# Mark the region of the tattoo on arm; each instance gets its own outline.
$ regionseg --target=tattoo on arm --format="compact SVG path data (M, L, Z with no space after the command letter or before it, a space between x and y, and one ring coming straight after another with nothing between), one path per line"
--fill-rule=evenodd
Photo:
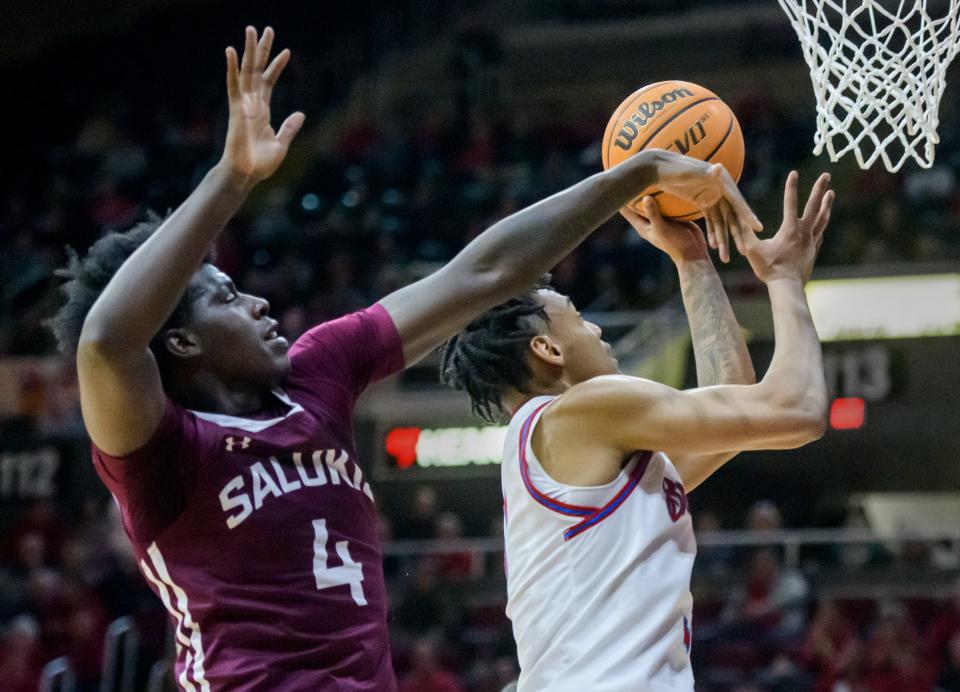
M740 326L737 321L716 270L709 259L687 263L680 275L682 297L690 325L699 386L722 384L749 384L755 382L755 374Z

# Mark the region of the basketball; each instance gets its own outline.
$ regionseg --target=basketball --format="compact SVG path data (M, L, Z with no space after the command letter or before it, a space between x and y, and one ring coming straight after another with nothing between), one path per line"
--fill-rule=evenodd
M614 166L637 152L652 148L669 150L708 162L723 164L735 182L739 180L744 165L744 141L740 126L733 112L716 94L701 86L688 82L671 80L654 83L638 89L621 103L610 118L602 141L602 158L604 170ZM703 212L694 205L650 186L627 205L642 216L640 201L646 195L653 196L665 218L681 221L697 220L703 216Z

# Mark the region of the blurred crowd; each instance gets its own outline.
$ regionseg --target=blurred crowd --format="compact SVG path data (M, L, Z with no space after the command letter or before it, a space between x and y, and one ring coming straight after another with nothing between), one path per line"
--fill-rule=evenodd
M410 96L378 122L361 116L322 140L313 136L325 110L314 93L323 88L308 71L329 72L331 65L302 48L275 95L275 120L296 107L308 107L308 121L279 175L251 198L218 244L218 261L244 290L269 297L287 335L295 337L309 325L362 306L441 265L481 231L503 217L599 171L599 142L608 114L601 109L573 115L559 103L522 107L477 96L477 75L503 68L496 38L481 31L466 32L445 62L451 97L441 103ZM67 244L82 251L103 232L126 229L150 210L163 213L179 204L218 158L223 137L225 110L217 68L180 74L181 64L151 61L139 66L136 83L171 85L163 94L103 79L97 62L112 53L108 45L84 47L97 69L75 71L51 142L16 147L25 160L5 171L0 207L0 266L4 280L0 297L0 355L48 353L53 346L40 321L56 304L54 270L63 263ZM838 199L822 265L960 259L960 94L948 92L942 104L937 164L927 171L910 165L894 176L877 166L866 172L846 164L834 168ZM553 282L582 305L602 310L654 305L675 292L675 279L667 263L616 217L555 269ZM747 160L740 186L771 227L777 224L782 181L790 167L800 167L809 182L824 163L811 157L813 113L775 102L757 92L745 91L732 102L747 139Z
M957 574L957 564L935 554L935 546L853 545L808 555L793 565L780 546L744 547L701 545L694 571L694 639L692 655L700 689L709 692L750 692L795 690L869 692L923 692L960 690L960 579L955 582L950 598L890 598L870 595L877 575L910 574L914 580L931 570ZM167 613L142 579L112 503L90 498L75 517L64 516L49 502L36 502L7 536L0 568L0 678L9 692L34 692L42 664L58 656L67 656L75 669L80 691L98 689L106 627L115 617L132 616L140 632L139 677L143 680L153 662L169 654ZM483 553L464 543L462 521L432 486L422 486L408 512L381 520L382 540L430 539L436 551L419 555L389 553L385 563L390 605L390 626L395 665L403 692L498 692L519 673L512 636L506 616L502 553ZM783 528L779 509L765 500L751 507L744 526L758 536ZM832 570L848 570L857 577L846 596L837 592L834 580L821 578ZM693 514L701 538L721 528L716 514L706 511ZM497 535L502 525L498 519L491 521L490 535Z

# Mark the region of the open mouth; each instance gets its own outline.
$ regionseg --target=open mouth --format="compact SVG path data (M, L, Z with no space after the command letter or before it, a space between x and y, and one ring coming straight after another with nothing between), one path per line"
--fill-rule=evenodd
M263 338L264 341L271 344L275 343L279 343L283 344L287 343L285 338L279 334L278 328L279 324L275 321L271 320L270 328L264 333Z

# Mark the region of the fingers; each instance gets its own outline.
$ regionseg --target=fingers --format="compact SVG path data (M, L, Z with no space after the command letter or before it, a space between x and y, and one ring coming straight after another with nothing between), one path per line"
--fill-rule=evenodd
M251 26L247 26L245 30L245 42L240 69L240 86L245 91L249 89L252 83L253 72L256 59L256 32L255 28Z
M263 34L256 48L256 60L253 68L255 73L262 73L267 64L272 46L274 37L274 32L271 26L267 26L264 30Z
M620 211L620 215L627 220L627 221L642 238L650 224L646 219L629 207L623 207Z
M731 204L726 198L720 201L720 209L724 224L724 228L728 231L732 233L734 228L740 229L738 219ZM730 259L729 246L729 235L726 231L723 235L723 244L720 253L720 258L724 263L728 263Z
M305 115L299 111L288 116L281 126L277 133L276 138L285 148L288 147L303 125L305 120Z
M747 229L739 224L735 224L730 228L736 248L741 255L748 256L760 242L751 228Z
M714 239L714 243L719 255L720 259L725 262L729 261L729 241L728 230L720 208L721 203L712 206L706 210L706 215L708 226L712 228Z
M707 241L710 248L715 249L717 248L716 235L711 222L709 216L705 216Z
M824 173L819 176L810 193L809 197L805 206L802 218L808 220L818 213L822 203L823 198L828 189L830 178L830 173Z
M642 201L643 209L647 216L648 222L652 225L662 225L664 222L659 206L652 196L645 196Z
M835 194L833 190L828 190L823 196L820 204L813 230L814 237L816 238L818 246L822 241L824 232L830 218L833 203L835 198Z
M238 56L233 46L226 48L226 54L227 72L226 76L228 99L233 102L239 95L240 91L238 68Z
M267 90L270 92L289 62L291 55L290 49L285 49L276 56L263 73L263 80Z
M270 61L270 56L276 32L270 26L266 27L258 42L256 29L249 25L245 30L245 44L238 75L236 65L236 51L230 47L227 52L228 70L228 92L233 98L242 92L259 91L268 103L272 90L289 62L291 55L289 49L284 49Z
M764 227L759 219L753 212L727 170L718 164L722 172L724 191L724 196L730 207L731 211L736 217L740 225L755 232L760 232Z
M785 184L784 196L783 217L784 221L797 218L797 199L798 173L794 170L788 174Z

